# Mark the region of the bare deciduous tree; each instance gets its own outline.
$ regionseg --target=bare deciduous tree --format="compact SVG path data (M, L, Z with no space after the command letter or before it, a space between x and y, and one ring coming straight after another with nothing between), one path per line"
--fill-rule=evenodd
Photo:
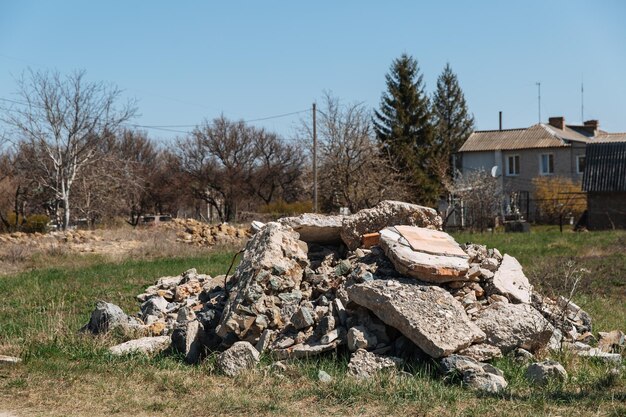
M352 213L362 208L370 207L385 199L405 199L407 195L400 179L400 175L391 168L388 159L384 158L374 138L371 123L371 116L363 104L342 105L340 101L326 92L318 120L319 162L320 199L324 210L335 210L343 206L348 207ZM305 136L312 137L312 127L307 120L303 125Z
M191 136L179 142L179 154L181 161L181 166L189 176L191 189L195 197L204 201L215 208L221 221L234 221L237 211L237 207L243 196L243 192L247 187L251 180L253 173L256 154L252 138L253 128L247 127L242 121L232 122L223 116L215 119L211 123L207 122L195 129Z
M256 154L255 173L250 184L252 193L260 198L265 204L269 204L277 197L289 202L294 201L303 193L302 177L305 165L305 155L298 146L284 143L276 134L268 133L263 130L257 130L252 138Z
M134 116L136 110L132 101L118 108L117 103L120 98L121 90L101 83L86 82L82 71L63 77L57 72L30 72L19 81L19 94L24 103L6 114L4 118L7 123L14 127L24 145L29 148L34 157L31 161L31 173L40 185L54 192L56 204L63 208L62 228L66 229L70 221L71 196L74 184L85 168L96 159L98 144L106 136L117 129L120 125Z
M487 172L482 170L468 172L464 174L459 173L455 179L452 193L457 198L458 210L462 207L463 215L466 220L466 227L483 231L492 224L499 213L502 196L501 188L498 179L493 177Z
M301 180L303 173L304 154L295 146L286 143L273 133L247 125L243 121L233 122L222 116L195 129L192 135L179 141L177 154L180 162L179 166L186 174L194 197L205 202L214 208L221 221L231 221L235 219L239 209L245 202L250 207L258 206L259 199L264 205L279 199L296 199L302 190Z

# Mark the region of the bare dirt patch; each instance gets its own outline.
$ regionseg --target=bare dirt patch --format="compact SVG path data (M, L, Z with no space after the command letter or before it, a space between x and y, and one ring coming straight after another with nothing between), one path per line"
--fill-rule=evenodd
M61 262L64 266L69 261L77 265L82 265L89 259L96 258L107 261L119 261L130 258L149 258L179 256L193 256L204 252L211 247L242 247L249 235L247 228L229 225L211 225L188 219L175 219L171 223L157 227L132 228L126 227L111 229L58 231L45 234L37 233L30 234L19 232L8 234L0 234L0 275L8 275L31 269L54 266Z

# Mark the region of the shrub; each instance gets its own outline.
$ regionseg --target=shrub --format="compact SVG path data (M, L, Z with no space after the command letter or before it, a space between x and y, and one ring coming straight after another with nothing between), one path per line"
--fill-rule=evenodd
M287 215L296 215L313 211L313 205L311 201L299 201L288 203L283 200L278 200L278 201L271 203L260 208L260 212L270 214L274 217L281 217Z
M10 231L22 231L28 233L36 233L34 232L45 233L47 230L47 226L50 220L47 215L39 214L35 214L28 216L25 218L21 215L16 216L15 212L12 212L7 215L7 222L9 223Z
M47 226L51 219L47 215L39 214L34 214L27 217L26 221L23 225L23 231L30 233L36 233L34 232L45 233L47 230Z
M533 179L533 184L535 188L535 196L540 213L539 217L541 221L551 223L558 223L560 218L572 216L576 218L580 217L586 209L586 196L581 191L581 187L569 178L557 177L549 177L538 177Z

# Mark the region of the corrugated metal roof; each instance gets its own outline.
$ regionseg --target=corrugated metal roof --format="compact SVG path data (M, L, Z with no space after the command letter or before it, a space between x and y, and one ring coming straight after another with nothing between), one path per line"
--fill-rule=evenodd
M586 143L593 140L593 134L590 133L589 130L582 129L578 129L577 130L578 126L572 125L566 125L563 129L559 129L549 124L542 124L543 127L561 139L573 141L584 142Z
M540 123L524 129L488 130L477 131L471 134L458 152L466 152L491 151L519 149L546 148L557 148L568 146L570 141L586 143L594 142L594 138L584 135L568 126L563 129L559 129L551 125Z
M626 142L626 133L604 133L595 137L593 141L595 143L603 143L622 142Z
M542 124L537 124L528 128L488 131L476 131L470 136L460 149L459 152L485 151L506 150L536 148L549 148L569 146L557 133L564 132L551 126L548 128ZM577 140L584 141L588 139L573 131L567 133L568 138L577 136Z
M583 177L583 190L590 192L626 192L626 142L616 142L612 143L597 143L589 144L586 148L585 170Z

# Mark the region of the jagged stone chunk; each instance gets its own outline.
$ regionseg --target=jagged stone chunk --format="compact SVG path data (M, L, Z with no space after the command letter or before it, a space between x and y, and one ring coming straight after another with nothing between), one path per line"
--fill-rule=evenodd
M370 310L386 324L397 329L431 357L437 358L449 355L474 343L485 340L485 334L474 324L470 321L461 304L445 290L436 286L421 285L409 280L376 280L351 286L347 289L350 300Z
M327 215L311 213L306 213L296 217L288 217L277 220L279 223L289 226L300 235L300 240L310 243L337 243L341 242L341 234L342 223L344 216L338 215Z
M197 363L203 352L203 343L202 336L204 329L201 323L197 320L193 320L183 324L179 324L179 327L174 330L171 337L174 350L184 354L187 363Z
M169 336L158 336L156 337L144 337L126 342L109 348L109 351L114 355L123 355L135 353L139 353L149 355L154 355L167 349L170 345L171 341Z
M501 294L508 297L512 302L521 303L531 303L531 294L532 288L527 278L522 271L522 267L515 258L505 254L501 263L493 278L493 285L496 291Z
M235 343L228 349L220 354L217 359L217 366L220 372L231 377L235 377L245 370L255 367L259 361L259 352L248 342L240 341Z
M401 359L393 357L386 357L374 354L363 349L359 349L352 354L348 366L348 375L352 376L358 379L367 379L372 377L381 370L386 369L397 369L403 362Z
M21 358L4 355L0 355L0 366L3 365L16 365L22 362Z
M561 364L555 361L544 361L531 364L526 371L526 379L531 383L537 385L544 386L548 384L550 380L564 382L567 378L567 372Z
M95 308L91 314L89 322L81 328L81 331L88 331L94 334L106 333L111 330L118 327L124 330L136 329L140 327L140 323L136 320L126 315L120 307L114 304L103 301L97 301Z
M488 361L493 359L502 357L502 352L498 347L491 345L487 343L480 343L468 347L458 352L460 356L463 355L471 358L481 362Z
M552 336L554 328L540 313L528 304L513 304L495 303L480 311L476 316L475 324L486 334L488 343L501 349L504 354L519 347L533 352L546 347Z
M304 270L309 264L306 252L306 244L298 239L298 234L289 227L275 222L270 222L250 239L232 281L235 283L232 289L216 332L218 336L224 338L230 334L237 339L257 343L258 339L265 328L276 329L284 322L280 314L275 314L276 308L273 301L276 297L281 300L283 312L292 314L297 310L302 294L298 289L303 277ZM272 313L272 319L268 322L255 320L260 308ZM273 296L268 296L266 292L272 292Z
M503 376L485 372L478 372L471 370L463 373L463 384L471 389L482 392L493 394L497 394L503 391L507 388L508 384Z
M442 221L440 217L434 209L404 202L394 201L387 201L381 202L374 207L370 209L361 210L353 215L344 217L342 225L341 236L343 241L350 250L354 250L360 246L361 242L361 237L365 234L378 232L386 227L398 225L407 225L425 227L429 227L435 229L441 229Z

